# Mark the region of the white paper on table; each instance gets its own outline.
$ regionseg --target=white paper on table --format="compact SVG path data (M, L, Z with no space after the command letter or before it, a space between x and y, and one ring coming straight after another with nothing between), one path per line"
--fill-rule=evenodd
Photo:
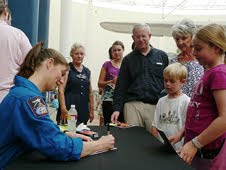
M85 125L83 123L79 124L76 128L76 132L77 131L89 130L91 129L86 126L88 125Z

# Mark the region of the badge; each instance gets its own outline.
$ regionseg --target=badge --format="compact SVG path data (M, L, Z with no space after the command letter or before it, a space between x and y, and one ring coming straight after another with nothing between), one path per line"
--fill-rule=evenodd
M156 62L157 65L162 65L164 64L160 62Z
M49 114L48 110L43 99L41 97L37 96L38 97L34 97L28 100L28 103L33 112L34 115L38 117L43 116Z
M80 79L84 79L84 80L88 77L84 74L81 74L81 73L76 76Z

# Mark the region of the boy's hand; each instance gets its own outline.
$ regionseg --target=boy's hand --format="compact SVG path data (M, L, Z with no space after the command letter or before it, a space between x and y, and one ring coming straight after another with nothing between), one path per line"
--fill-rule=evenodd
M151 130L152 135L157 138L158 138L158 132L156 128L154 127L152 127Z
M176 134L176 135L171 136L167 139L169 140L171 144L175 144L179 142L180 141L182 137L181 138L180 134Z
M171 143L174 144L175 144L181 140L184 135L185 127L186 126L183 126L176 135L171 136L168 138Z

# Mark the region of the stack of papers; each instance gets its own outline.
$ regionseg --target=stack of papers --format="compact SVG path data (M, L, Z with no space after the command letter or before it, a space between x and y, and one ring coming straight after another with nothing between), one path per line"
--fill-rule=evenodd
M113 123L110 123L109 125L114 127L121 128L127 128L134 127L134 125L130 125L122 122L118 122L117 124Z

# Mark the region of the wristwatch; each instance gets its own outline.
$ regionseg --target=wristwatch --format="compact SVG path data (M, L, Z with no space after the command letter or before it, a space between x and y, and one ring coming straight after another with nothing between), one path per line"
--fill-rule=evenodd
M204 146L198 141L197 137L196 137L192 139L192 144L193 144L195 148L200 149Z

